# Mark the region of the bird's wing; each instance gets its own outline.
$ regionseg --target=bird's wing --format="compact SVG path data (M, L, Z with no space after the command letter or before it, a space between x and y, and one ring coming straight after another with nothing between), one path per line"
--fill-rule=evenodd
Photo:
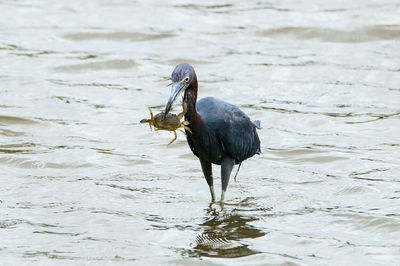
M221 100L212 97L208 97L200 100L197 104L197 108L207 129L205 133L209 132L211 136L215 135L224 152L232 158L238 163L260 152L260 142L256 130L256 125L251 122L249 117L237 107Z
M250 120L246 117L247 119L243 118L239 119L229 119L224 121L224 126L219 128L218 133L218 137L222 147L225 153L231 157L235 159L236 163L241 162L246 159L253 156L255 154L260 152L260 142L256 130L255 125L252 124Z

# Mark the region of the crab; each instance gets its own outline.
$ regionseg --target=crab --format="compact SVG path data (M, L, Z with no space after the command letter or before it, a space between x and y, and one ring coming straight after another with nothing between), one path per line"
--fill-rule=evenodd
M153 117L152 109L148 108L150 112L151 118L149 119L143 119L139 122L143 124L145 123L149 123L151 130L153 125L155 130L163 130L172 131L174 134L174 138L168 145L172 144L177 138L176 130L180 131L181 132L186 135L186 133L182 130L179 128L183 128L192 133L189 127L188 128L189 122L187 121L182 121L184 122L179 121L185 116L187 110L187 106L185 102L183 105L183 111L179 114L178 115L170 113L167 114L163 120L163 118L164 112L159 113L154 116Z

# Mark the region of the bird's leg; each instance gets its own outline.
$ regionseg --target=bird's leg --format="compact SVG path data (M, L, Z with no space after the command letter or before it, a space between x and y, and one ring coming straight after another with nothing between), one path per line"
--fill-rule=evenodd
M177 138L177 135L175 130L171 132L175 133L174 134L174 138L168 145L172 144Z
M213 183L212 168L212 164L203 160L200 159L201 166L208 185L209 185L209 187L211 195L211 202L215 202L215 193Z
M231 158L227 156L223 158L221 164L221 176L222 186L221 199L221 203L225 202L224 201L225 195L228 185L230 177L233 167L235 163L234 159Z

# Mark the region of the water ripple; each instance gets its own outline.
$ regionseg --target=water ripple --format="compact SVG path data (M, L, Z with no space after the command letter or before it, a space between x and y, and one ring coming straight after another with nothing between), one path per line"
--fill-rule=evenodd
M287 27L264 30L257 33L258 35L263 36L277 38L290 39L311 40L315 39L327 42L360 43L387 40L400 40L400 26L396 25L383 25L379 26L375 26L363 27L363 28L345 31L331 28L303 27Z
M123 40L134 41L152 41L162 39L175 37L177 35L170 33L153 33L149 34L138 32L118 32L112 31L114 32L88 32L72 33L64 35L65 38L76 41L82 41L95 40L99 39L111 41L119 41Z
M138 63L130 59L113 59L111 60L102 61L96 62L92 62L76 64L67 65L63 65L55 67L54 70L57 72L77 72L95 70L93 71L108 70L113 70L111 69L118 70L129 69L138 66Z

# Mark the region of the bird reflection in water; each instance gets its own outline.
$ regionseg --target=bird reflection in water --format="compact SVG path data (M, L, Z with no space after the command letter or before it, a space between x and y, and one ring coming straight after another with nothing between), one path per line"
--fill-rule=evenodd
M259 220L258 216L252 216L244 211L235 208L231 209L223 208L219 211L211 204L207 210L207 216L204 222L198 225L202 228L202 233L197 236L194 242L194 247L190 252L190 256L201 256L229 258L243 257L259 253L258 251L250 248L250 246L242 240L261 237L268 234L248 223Z

